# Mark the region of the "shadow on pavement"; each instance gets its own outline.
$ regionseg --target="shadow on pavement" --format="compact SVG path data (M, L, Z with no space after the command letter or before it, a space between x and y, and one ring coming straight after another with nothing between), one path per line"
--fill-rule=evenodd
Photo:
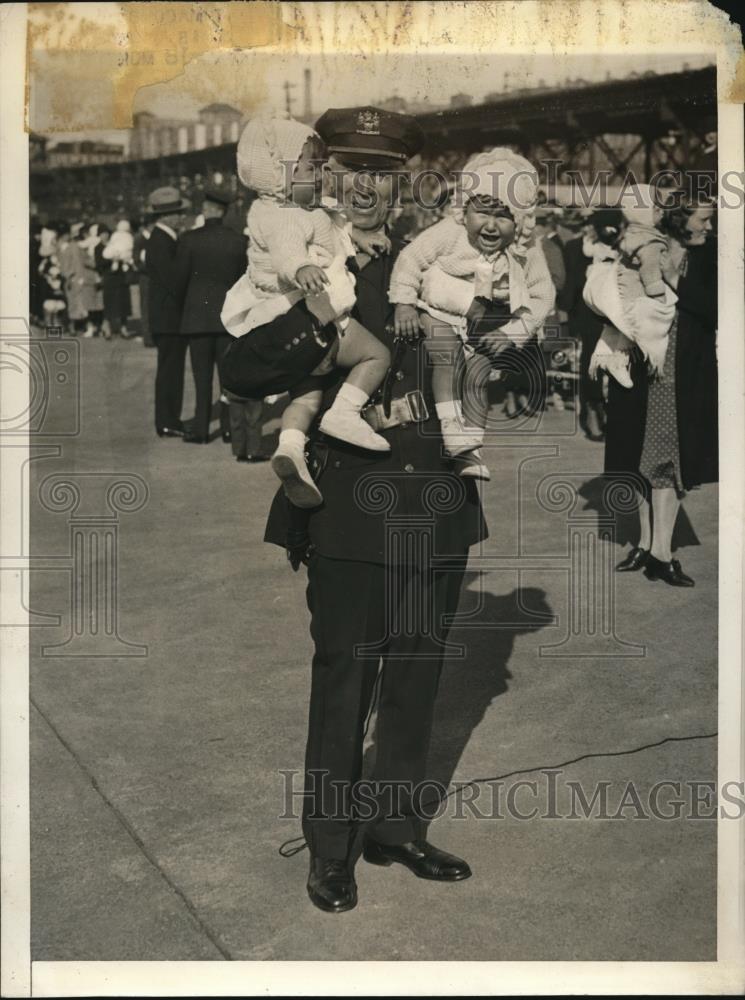
M607 516L610 512L605 509L602 500L603 491L608 481L606 477L601 475L591 479L579 489L579 495L586 501L583 510L591 510ZM615 513L616 533L615 541L619 546L636 545L639 539L639 524L636 512L626 513ZM672 544L673 551L687 547L701 545L683 504L680 508L673 535Z
M508 594L496 596L485 590L481 591L478 613L469 629L454 629L449 640L466 647L465 658L446 661L443 667L435 708L430 756L427 778L447 787L475 730L482 721L494 698L506 692L512 675L508 667L516 636L538 630L553 621L553 612L547 602L545 591L539 588L519 588ZM372 775L375 761L377 733L373 731L372 740L364 755L363 773ZM463 594L469 593L469 586L481 577L479 573L467 572L464 577ZM470 611L462 597L460 610L464 615ZM504 628L494 628L494 623L505 623Z
M481 723L494 699L508 690L508 682L513 676L508 667L516 636L540 630L554 619L543 589L528 587L513 590L510 594L496 595L482 590L480 611L476 621L484 623L484 628L475 627L467 632L461 629L450 637L466 646L466 658L446 662L442 673L436 705L428 772L429 777L447 787L474 732ZM478 578L479 574L466 573L464 591ZM498 622L510 623L504 628L496 629L490 626Z

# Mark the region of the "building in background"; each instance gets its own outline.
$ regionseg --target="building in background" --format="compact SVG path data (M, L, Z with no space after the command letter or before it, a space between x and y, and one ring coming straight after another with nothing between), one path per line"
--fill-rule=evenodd
M244 118L243 114L232 106L221 103L213 103L201 109L196 120L162 118L146 111L136 113L133 117L134 125L131 135L129 156L131 160L151 159L194 151L237 142Z
M65 167L92 166L121 162L124 157L124 147L121 145L91 140L61 141L52 146L47 146L45 151L37 142L35 151L37 156L37 162L44 163L50 169Z

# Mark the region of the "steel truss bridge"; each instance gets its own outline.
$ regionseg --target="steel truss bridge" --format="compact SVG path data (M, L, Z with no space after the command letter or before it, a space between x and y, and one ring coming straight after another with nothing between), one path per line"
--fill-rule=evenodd
M430 163L456 156L461 158L492 145L512 145L535 163L553 161L558 183L570 171L590 184L599 171L606 171L610 180L622 180L631 169L637 180L647 180L659 171L691 168L701 158L706 134L716 130L716 67L595 83L569 88L513 92L488 103L417 116L428 138L423 160ZM159 184L176 183L180 177L208 176L217 171L227 176L234 174L236 145L230 144L148 160L130 160L115 164L34 170L31 175L31 196L43 217L55 217L84 212L140 214L147 193Z

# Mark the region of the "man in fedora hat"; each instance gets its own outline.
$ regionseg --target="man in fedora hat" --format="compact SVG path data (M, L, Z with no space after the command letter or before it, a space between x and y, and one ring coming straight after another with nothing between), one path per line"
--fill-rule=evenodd
M207 443L212 406L212 390L215 365L232 339L219 319L226 293L247 269L247 238L224 225L225 212L234 199L229 191L209 184L205 189L202 210L204 225L184 233L178 242L178 262L185 291L179 332L187 339L196 392L196 413L192 428L184 434L184 441L190 443ZM220 421L223 440L231 439L228 406L222 403L220 413Z
M180 334L181 317L184 288L182 274L177 263L177 243L185 212L190 208L190 204L175 187L165 186L152 191L146 208L154 221L153 230L147 244L145 259L145 269L149 279L148 314L150 330L157 349L157 365L155 387L155 424L157 434L162 437L180 437L184 435L181 413L183 399L184 369L187 339Z

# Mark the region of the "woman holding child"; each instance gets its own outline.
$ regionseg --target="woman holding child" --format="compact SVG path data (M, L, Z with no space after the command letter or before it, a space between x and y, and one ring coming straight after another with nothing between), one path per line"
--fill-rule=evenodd
M716 337L717 319L716 243L711 239L714 206L696 203L685 191L668 191L658 213L657 228L668 244L659 258L661 278L674 303L663 356L656 372L650 372L649 360L637 344L630 347L624 384L613 377L609 378L605 465L606 474L630 473L640 475L639 497L640 539L617 568L621 572L644 570L646 577L680 587L694 587L694 580L683 572L679 561L672 558L672 535L680 504L689 489L718 480L717 383Z

